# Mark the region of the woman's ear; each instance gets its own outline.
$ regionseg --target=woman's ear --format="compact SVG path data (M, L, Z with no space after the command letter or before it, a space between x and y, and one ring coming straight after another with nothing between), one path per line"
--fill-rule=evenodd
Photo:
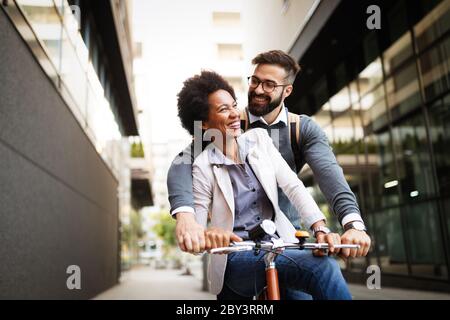
M204 130L208 130L209 128L208 124L206 123L208 122L202 121L201 129L202 128Z

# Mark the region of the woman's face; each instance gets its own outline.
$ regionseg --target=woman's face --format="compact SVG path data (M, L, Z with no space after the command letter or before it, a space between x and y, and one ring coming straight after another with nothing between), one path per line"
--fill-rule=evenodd
M237 108L237 104L233 97L226 91L221 89L209 95L208 99L209 109L208 120L203 125L203 129L218 129L221 133L223 137L227 136L236 137L241 134L240 125L240 114Z

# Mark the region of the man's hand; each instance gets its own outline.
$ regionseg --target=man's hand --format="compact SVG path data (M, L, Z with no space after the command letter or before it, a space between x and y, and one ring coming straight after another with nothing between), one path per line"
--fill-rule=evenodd
M330 233L326 234L322 232L318 231L316 235L316 242L319 243L328 243L329 245L328 253L332 255L337 254L339 253L341 249L339 248L335 248L334 245L341 244L341 237L336 233ZM313 255L319 257L328 255L326 251L327 250L317 249L313 251Z
M205 230L202 225L198 224L193 213L187 212L180 212L176 214L176 236L178 244L181 250L185 252L194 253L199 253L205 251Z
M214 227L210 227L212 228L208 228L205 232L206 244L206 250L210 250L210 249L222 247L228 247L230 243L230 242L234 241L239 242L244 240L240 238L240 237L233 233L229 231L224 230L220 228Z
M356 244L360 245L360 249L353 249L345 248L341 250L341 254L339 256L343 257L344 259L350 257L361 257L366 256L370 248L371 242L370 238L366 232L354 229L350 229L341 236L341 240L342 244Z

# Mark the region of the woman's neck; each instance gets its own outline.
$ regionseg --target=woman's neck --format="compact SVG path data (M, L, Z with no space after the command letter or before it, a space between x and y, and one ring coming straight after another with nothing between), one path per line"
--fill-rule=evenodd
M226 136L223 140L222 145L216 144L216 145L222 152L225 156L233 161L233 162L238 163L239 161L239 157L238 146L237 142L236 137L232 137Z

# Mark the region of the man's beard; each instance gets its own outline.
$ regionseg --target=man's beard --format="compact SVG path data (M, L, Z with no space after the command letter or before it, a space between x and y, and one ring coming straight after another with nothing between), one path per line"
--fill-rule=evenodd
M256 116L263 116L269 113L279 106L281 104L283 92L276 98L272 100L270 100L270 97L263 94L261 95L256 95L255 92L249 92L248 97L248 108L250 113ZM269 102L263 105L254 103L252 103L252 99L255 97L264 97L268 99L269 99Z

